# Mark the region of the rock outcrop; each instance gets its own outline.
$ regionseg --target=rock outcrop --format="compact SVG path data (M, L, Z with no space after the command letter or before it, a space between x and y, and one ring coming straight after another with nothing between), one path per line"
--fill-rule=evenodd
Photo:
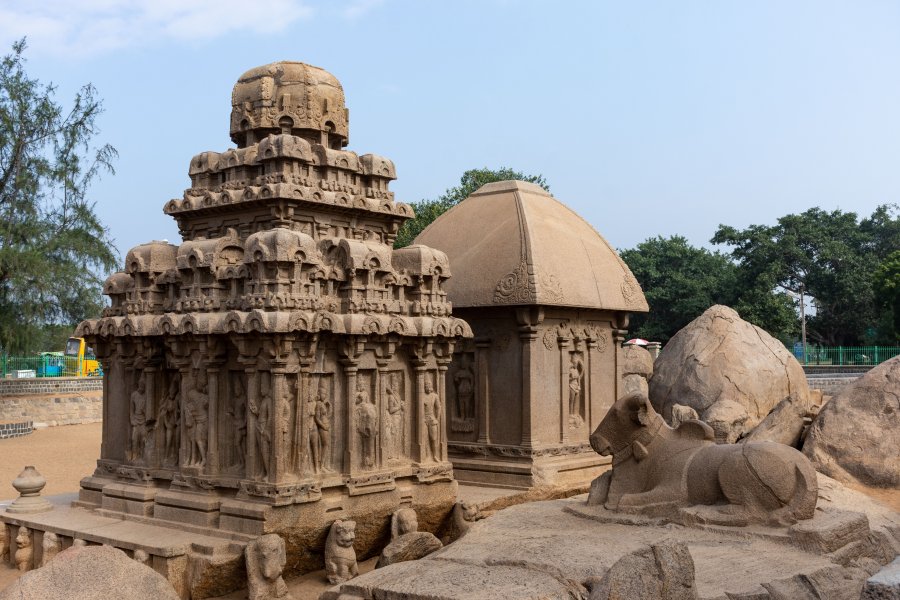
M108 546L91 546L87 547L72 547L60 553L44 567L30 571L0 592L0 600L48 600L62 598L69 600L94 600L98 598L127 598L131 600L180 600L172 586L165 578L152 569L129 558L124 552Z
M665 347L654 365L654 374L650 382L650 400L667 421L671 422L673 404L689 405L714 428L718 442L733 442L757 426L777 404L788 398L802 408L809 405L809 388L801 365L780 342L761 329L741 319L733 309L716 304L676 334Z
M694 564L687 546L684 543L666 541L624 556L615 563L601 580L591 591L590 600L627 600L639 598L643 600L694 600L698 598L694 575Z
M812 425L803 447L803 452L810 458L817 470L845 483L859 483L873 487L900 488L900 401L900 357L896 357L874 368L847 388L825 405Z

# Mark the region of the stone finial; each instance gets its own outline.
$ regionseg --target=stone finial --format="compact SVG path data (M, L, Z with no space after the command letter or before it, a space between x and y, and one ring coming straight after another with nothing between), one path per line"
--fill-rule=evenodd
M40 497L40 493L46 484L46 479L32 466L27 466L11 484L21 495L7 508L7 512L13 514L24 514L45 512L53 509L52 503Z
M40 566L42 567L48 564L60 551L60 542L56 533L50 532L44 532L42 542L42 553Z
M376 566L378 568L399 562L417 560L441 548L442 544L434 535L428 532L419 532L416 512L410 508L402 508L393 513L391 527L392 541L383 551Z
M325 565L328 581L333 584L341 583L359 575L355 550L353 546L356 536L356 522L337 520L331 526L325 548Z
M267 534L260 537L248 544L245 550L245 558L248 577L248 600L292 600L293 596L289 592L282 575L286 562L285 541L278 534Z
M15 553L15 564L19 571L27 571L31 569L33 565L33 549L31 531L26 527L20 526L18 530L18 534L16 538L17 549Z

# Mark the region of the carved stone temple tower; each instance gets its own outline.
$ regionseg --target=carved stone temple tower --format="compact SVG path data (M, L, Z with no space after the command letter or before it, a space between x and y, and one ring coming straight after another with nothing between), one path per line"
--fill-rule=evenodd
M278 62L247 71L233 88L230 135L237 148L198 154L190 163L191 187L163 209L177 221L184 240L179 246L159 241L137 246L128 253L124 271L110 276L104 288L112 303L101 319L82 322L78 330L96 349L105 373L102 451L95 474L83 480L79 505L139 517L157 524L250 535L277 532L287 537L289 564L321 568L319 552L329 523L340 517L358 522L358 551L364 556L385 532L390 514L401 505L416 508L424 528L433 530L454 501L456 485L448 459L444 403L445 377L456 342L473 334L466 322L453 317L442 285L451 273L445 253L423 246L392 250L398 227L413 214L408 205L395 202L387 184L396 177L394 164L384 157L342 150L348 144L348 115L340 82L325 70L298 62Z

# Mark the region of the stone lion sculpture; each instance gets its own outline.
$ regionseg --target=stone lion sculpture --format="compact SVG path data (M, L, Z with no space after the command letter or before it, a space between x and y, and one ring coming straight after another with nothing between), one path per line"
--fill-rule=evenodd
M817 483L815 471L806 456L788 446L771 442L750 442L743 444L715 444L713 429L702 421L688 420L675 429L668 426L643 392L634 391L619 398L590 437L591 447L601 455L613 455L613 468L592 481L588 504L603 504L607 509L652 516L673 518L688 522L704 522L728 525L745 525L752 522L773 525L785 525L813 517L817 499Z
M356 522L348 520L336 520L331 527L326 541L325 556L326 575L330 583L338 584L358 576L358 568L355 550L353 546L356 535Z
M285 541L278 534L266 534L247 544L245 551L245 559L248 578L248 594L249 600L292 600L292 596L289 592L287 586L282 577L282 573L286 563Z

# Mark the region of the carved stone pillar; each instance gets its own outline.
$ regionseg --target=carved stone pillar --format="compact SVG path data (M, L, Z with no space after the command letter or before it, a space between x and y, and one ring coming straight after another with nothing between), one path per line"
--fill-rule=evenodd
M354 399L358 369L358 361L345 358L341 361L345 377L345 395L345 432L343 448L343 471L352 475L359 471L354 462L358 447L356 436L355 409Z
M255 479L259 477L260 473L260 467L258 463L257 450L257 418L248 407L253 406L259 406L259 373L255 366L244 369L247 376L247 388L246 392L247 410L247 419L246 456L245 460L246 470L246 477L249 479Z
M584 389L583 394L584 412L585 410L584 418L589 434L593 431L591 427L592 419L592 393L593 389L594 359L594 350L596 346L596 339L592 337L588 337L585 341Z
M490 339L479 339L475 341L476 351L476 371L475 375L477 383L476 392L478 423L478 430L477 443L490 444L490 358L489 354L491 343Z
M284 481L288 471L290 440L285 438L285 432L290 430L289 426L290 418L290 404L287 398L285 365L281 364L273 364L271 375L271 395L272 405L270 409L272 438L270 462L270 481L274 483Z
M566 443L568 439L569 405L568 370L571 359L571 355L568 350L570 340L566 337L559 335L557 339L559 348L560 366L560 419L559 426L560 438L560 443Z
M440 399L441 405L440 410L435 410L435 417L439 420L438 429L438 433L440 437L440 457L434 457L436 463L447 460L447 437L448 428L446 415L447 411L446 375L448 370L450 361L449 356L440 358L437 362L436 391Z
M220 398L219 387L219 377L221 362L207 363L207 391L209 400L207 417L208 429L207 450L205 472L211 475L218 475L220 467L218 441L219 435L219 410Z
M521 431L521 446L528 448L533 447L534 443L531 405L533 401L532 387L531 382L533 377L532 368L536 351L535 345L538 335L538 325L544 320L544 311L542 307L531 306L517 309L516 314L519 325L519 336L521 344L521 396L522 400Z
M415 408L412 421L415 429L415 437L416 443L413 448L414 460L420 463L425 462L426 458L429 454L428 445L428 436L427 427L423 422L425 412L424 409L424 387L426 375L426 364L424 360L419 360L414 362L415 374L415 380L414 403Z

